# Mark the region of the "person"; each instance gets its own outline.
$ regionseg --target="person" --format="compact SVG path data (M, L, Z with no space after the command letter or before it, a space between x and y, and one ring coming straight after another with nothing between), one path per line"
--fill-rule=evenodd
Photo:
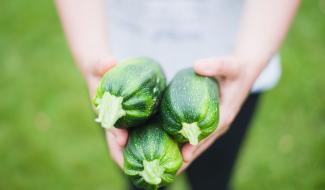
M216 131L197 146L186 144L182 147L183 165L179 172L185 171L192 189L228 189L232 170L241 144L253 115L260 96L262 92L271 88L277 83L281 73L279 57L277 53L292 21L299 4L299 0L203 0L107 0L56 0L56 4L68 42L75 60L89 86L90 97L93 98L100 79L104 73L117 64L118 60L138 56L146 56L151 57L159 61L166 73L169 82L176 72L183 68L193 66L197 74L216 78L220 85L220 122ZM127 131L123 129L106 130L107 141L111 156L119 166L123 168L123 160L122 151L127 141Z

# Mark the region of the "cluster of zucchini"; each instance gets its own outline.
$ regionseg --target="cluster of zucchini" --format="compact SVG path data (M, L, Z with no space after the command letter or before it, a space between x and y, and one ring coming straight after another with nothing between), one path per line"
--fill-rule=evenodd
M126 60L107 72L102 79L98 88L94 101L98 114L96 121L100 123L102 127L107 128L115 127L120 128L128 128L129 132L129 137L127 145L124 151L124 171L130 178L136 186L147 189L156 189L172 182L178 170L182 164L182 157L179 148L180 144L188 142L195 145L214 131L218 125L219 117L218 87L216 81L208 77L199 76L191 69L185 69L177 73L171 82L166 88L166 79L162 70L157 62L149 58L140 57Z

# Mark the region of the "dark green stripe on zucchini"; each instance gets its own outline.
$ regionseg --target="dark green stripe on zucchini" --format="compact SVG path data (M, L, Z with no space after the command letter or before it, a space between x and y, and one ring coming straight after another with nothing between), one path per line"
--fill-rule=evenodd
M162 93L166 86L166 80L163 71L157 62L149 58L141 57L125 60L107 72L102 79L98 88L94 102L98 112L98 117L96 121L101 123L104 128L109 128L114 126L120 128L131 127L142 123L147 120L152 114L156 112Z
M145 126L130 129L128 143L124 150L124 171L135 185L140 188L151 189L157 189L157 188L171 183L174 179L176 174L182 163L182 157L177 142L172 139L162 128L161 123L154 119L148 122Z
M193 69L184 69L177 73L164 93L161 105L161 114L163 122L163 128L170 134L175 137L176 140L181 143L189 142L194 145L212 133L217 127L219 120L219 109L218 84L214 79L207 77L197 75Z

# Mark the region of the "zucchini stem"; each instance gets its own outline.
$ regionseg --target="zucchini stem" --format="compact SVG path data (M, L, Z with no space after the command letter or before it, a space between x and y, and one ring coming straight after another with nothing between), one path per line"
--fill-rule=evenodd
M195 145L197 145L199 141L199 136L201 133L201 131L196 122L192 123L189 124L187 123L182 123L182 128L179 132L186 138L189 140L190 144Z
M165 169L161 166L160 167L159 161L160 160L156 159L151 161L143 160L143 162L144 170L138 173L144 178L144 180L148 183L154 185L158 185L160 184L162 180L161 177L164 172Z
M112 95L108 92L105 92L101 99L99 101L97 108L96 108L98 112L98 116L95 121L101 123L101 126L107 129L110 128L114 127L115 122L120 118L127 114L126 113L123 109L122 106L123 97L119 97Z

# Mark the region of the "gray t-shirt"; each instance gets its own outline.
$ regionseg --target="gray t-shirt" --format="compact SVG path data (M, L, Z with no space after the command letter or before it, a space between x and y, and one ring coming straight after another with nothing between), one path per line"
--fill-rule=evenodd
M183 68L192 66L194 61L202 58L229 55L234 48L243 2L242 0L108 0L108 24L112 49L113 54L119 59L123 59L138 56L147 56L160 61L169 81L176 72ZM260 91L270 88L275 85L280 76L281 71L278 56L275 56L267 67L259 77L253 87L253 91Z

